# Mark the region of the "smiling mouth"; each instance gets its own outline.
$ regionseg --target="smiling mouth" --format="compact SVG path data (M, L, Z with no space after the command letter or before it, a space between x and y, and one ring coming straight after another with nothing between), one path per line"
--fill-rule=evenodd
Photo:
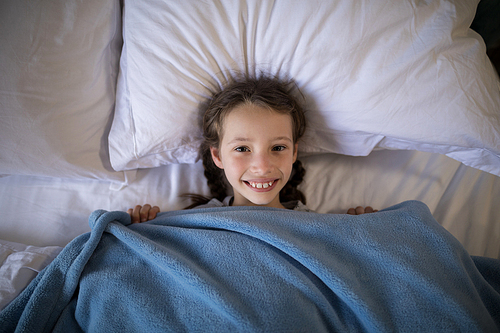
M253 190L260 191L268 191L273 189L277 182L277 180L273 180L271 181L262 182L248 181L244 181L245 184Z

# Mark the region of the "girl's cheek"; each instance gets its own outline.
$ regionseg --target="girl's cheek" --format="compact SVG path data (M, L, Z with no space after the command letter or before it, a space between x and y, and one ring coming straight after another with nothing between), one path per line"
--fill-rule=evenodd
M249 158L250 157L243 155L245 154L234 154L236 155L231 158L231 164L235 166L240 166L248 162Z
M238 171L242 169L244 165L244 161L243 160L238 158L233 158L235 159L231 159L227 165L227 171L231 173L238 173Z

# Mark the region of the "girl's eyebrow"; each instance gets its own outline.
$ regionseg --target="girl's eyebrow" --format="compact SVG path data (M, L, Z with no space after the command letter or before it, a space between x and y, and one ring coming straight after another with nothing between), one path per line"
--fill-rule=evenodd
M281 137L277 137L272 140L273 141L279 141L283 140L286 141L293 142L292 139L286 136L279 136Z
M250 139L242 137L237 137L235 138L226 144L228 144L228 145L239 142L246 142L250 141Z
M228 145L233 144L239 142L247 142L251 141L251 139L243 137L237 137L235 138L229 142L228 141ZM271 141L282 141L282 140L291 142L293 143L292 139L286 136L280 136L272 139Z

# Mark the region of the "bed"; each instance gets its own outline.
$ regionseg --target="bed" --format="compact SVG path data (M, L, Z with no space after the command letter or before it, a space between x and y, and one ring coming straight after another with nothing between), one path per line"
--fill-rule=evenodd
M197 152L201 138L199 105L233 75L266 73L294 79L305 102L309 127L299 147L299 157L307 170L301 189L307 198L307 206L316 213L337 215L357 205L386 209L407 201L424 202L435 220L457 239L468 255L500 260L500 81L486 53L486 46L481 36L470 28L479 1L328 1L219 1L215 2L150 0L146 1L6 1L0 3L0 120L0 206L1 308L8 304L74 239L91 231L88 220L94 210L123 211L143 202L160 206L162 212L178 211L191 204L182 193L209 194Z

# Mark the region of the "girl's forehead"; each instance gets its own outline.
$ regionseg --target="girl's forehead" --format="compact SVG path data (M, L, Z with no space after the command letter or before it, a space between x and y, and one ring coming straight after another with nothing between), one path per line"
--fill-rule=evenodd
M246 104L235 107L226 116L223 123L223 137L230 136L243 136L244 133L247 136L267 136L268 134L292 137L292 117L288 114L279 112L270 108L263 107L251 104Z
M285 119L287 118L292 119L290 115L286 113L278 111L270 107L262 106L250 103L242 104L235 107L229 111L226 115L226 120L228 117L233 118L245 118L260 119L267 118L265 119L274 118L280 118Z

